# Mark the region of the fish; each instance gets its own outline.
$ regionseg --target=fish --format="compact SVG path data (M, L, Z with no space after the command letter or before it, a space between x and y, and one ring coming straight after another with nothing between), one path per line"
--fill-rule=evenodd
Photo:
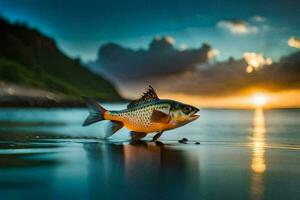
M140 140L150 133L156 133L152 139L153 142L159 139L163 132L177 128L187 124L201 117L195 113L199 113L199 109L193 106L169 99L160 99L151 85L148 88L139 99L132 101L128 104L126 109L115 111L111 111L104 108L96 101L87 97L83 97L83 98L89 109L89 115L84 122L82 126L88 126L97 122L105 120L110 120L108 131L105 136L106 138L111 136L125 126L130 132L131 140Z

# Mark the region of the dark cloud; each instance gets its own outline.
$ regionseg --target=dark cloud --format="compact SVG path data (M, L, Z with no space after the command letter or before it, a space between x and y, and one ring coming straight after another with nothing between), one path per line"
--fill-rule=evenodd
M150 77L165 76L182 72L194 69L199 65L208 61L208 53L211 49L209 45L203 43L202 47L195 49L179 50L174 47L175 40L170 37L157 38L157 37L149 44L149 48L136 50L125 48L117 44L111 43L102 46L99 51L97 61L93 64L94 68L99 66L99 70L111 77L118 80L142 80Z
M101 47L98 60L94 63L94 68L96 68L113 79L121 90L122 94L128 97L132 97L141 92L149 84L153 85L160 92L189 94L190 95L201 95L205 96L230 95L236 94L252 88L259 88L273 91L277 91L291 89L300 89L300 51L282 58L277 62L264 62L269 59L260 54L252 52L258 56L251 56L252 59L258 59L251 64L263 61L264 65L255 68L250 74L246 70L249 65L249 60L242 59L236 60L231 58L226 61L209 64L208 59L208 55L212 48L205 44L200 48L181 51L174 48L174 41L169 38L163 38L161 39L154 39L150 44L148 50L136 50L128 49L116 44L108 44Z
M250 74L246 72L247 63L244 59L238 60L230 59L227 61L214 64L207 68L194 71L186 72L176 76L170 76L160 80L157 80L156 84L159 88L162 84L164 91L181 93L195 95L230 95L246 91L246 89L255 88L259 88L274 91L300 89L300 51L282 58L279 62L263 67L261 70L254 71Z
M228 96L245 92L252 92L248 89L260 89L272 91L278 91L300 89L300 51L282 58L280 61L264 67L251 73L247 73L246 70L248 64L244 59L236 60L232 58L226 61L217 63L204 67L190 70L177 74L164 76L163 78L154 78L148 79L146 78L142 81L128 81L122 83L122 88L124 88L124 93L134 91L142 91L147 84L151 84L161 92L186 94L189 95L216 96Z

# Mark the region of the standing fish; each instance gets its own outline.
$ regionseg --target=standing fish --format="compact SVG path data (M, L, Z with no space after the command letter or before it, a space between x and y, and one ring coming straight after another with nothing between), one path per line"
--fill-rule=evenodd
M171 100L159 99L153 88L149 85L149 89L143 94L141 98L128 104L127 109L116 111L109 111L99 105L99 103L86 97L83 97L89 108L90 114L82 125L87 126L93 123L104 120L111 120L110 133L106 136L109 137L124 126L128 128L130 131L131 139L136 140L143 138L149 133L158 132L153 138L153 142L161 136L164 131L176 128L184 125L197 119L200 115L194 115L200 110L192 106Z

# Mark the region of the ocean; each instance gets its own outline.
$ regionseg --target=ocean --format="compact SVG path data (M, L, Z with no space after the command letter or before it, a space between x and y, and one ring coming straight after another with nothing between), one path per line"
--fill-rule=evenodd
M269 199L274 200L278 199L299 200L300 193L300 109L265 110L261 108L250 110L208 109L201 109L199 119L183 127L165 132L159 140L164 144L156 144L150 141L154 134L150 135L141 142L130 142L127 129L123 129L107 140L103 139L107 122L102 122L86 127L80 126L89 113L86 109L40 109L18 108L0 108L0 193L1 199L136 199L199 199L208 200L231 199L248 199L252 200ZM124 108L126 104L104 104L105 108L118 110ZM189 139L186 144L177 142L183 138Z

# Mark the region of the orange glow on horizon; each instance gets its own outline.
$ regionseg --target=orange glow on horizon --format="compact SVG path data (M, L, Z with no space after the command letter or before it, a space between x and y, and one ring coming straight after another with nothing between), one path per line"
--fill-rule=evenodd
M267 98L265 94L259 93L257 93L253 95L251 101L254 105L260 107L266 105L268 99Z
M249 89L248 91L239 95L227 96L211 96L193 95L189 95L181 93L158 93L159 97L163 99L171 99L201 107L214 108L221 108L244 109L250 109L263 106L263 107L268 109L271 108L300 108L300 90L293 90L277 92L269 92L264 89L262 93L260 89Z

